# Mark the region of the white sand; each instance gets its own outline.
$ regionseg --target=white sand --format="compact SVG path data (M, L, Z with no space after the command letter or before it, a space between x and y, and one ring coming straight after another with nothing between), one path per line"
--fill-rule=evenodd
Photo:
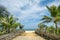
M24 31L27 33L32 33L36 31L34 31Z

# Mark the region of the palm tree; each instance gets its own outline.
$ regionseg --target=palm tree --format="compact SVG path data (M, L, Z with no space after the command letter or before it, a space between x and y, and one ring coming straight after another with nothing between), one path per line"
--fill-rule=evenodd
M4 6L0 5L0 24L4 31L5 27L4 25L5 25L7 20L6 19L9 17L10 14ZM5 24L4 23L5 23Z
M19 19L13 17L13 15L10 15L10 14L4 6L0 6L0 25L2 26L2 30L6 33L7 32L8 33L12 30L16 30L17 27L22 25L16 21ZM21 26L21 28L22 28L22 27Z
M2 18L1 21L3 31L6 32L8 27L11 25L8 23L6 18Z
M13 31L19 26L21 26L20 23L19 24L13 16L10 16L8 19L10 20L7 20L7 18L2 18L1 24L3 25L3 29L8 33L11 31Z
M58 13L58 10L57 7L53 5L53 6L50 7L47 6L47 8L49 11L50 12L50 17L49 16L45 16L41 19L44 20L44 22L50 23L49 22L54 22L55 25L56 26L56 30L58 27L57 26L57 22L60 21L60 17ZM56 31L57 31L57 30Z
M40 30L41 31L42 31L46 32L45 27L47 26L45 24L41 23L40 24L39 22L38 27Z
M16 20L13 16L10 16L7 22L9 25L7 25L8 27L7 26L8 30L7 28L8 33L12 30L14 30L19 26L21 25L17 22L17 18Z

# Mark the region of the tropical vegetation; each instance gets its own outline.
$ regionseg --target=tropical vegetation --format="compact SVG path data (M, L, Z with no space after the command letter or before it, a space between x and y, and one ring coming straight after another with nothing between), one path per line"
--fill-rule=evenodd
M60 40L59 37L60 39L60 24L59 26L60 22L60 4L59 6L55 6L53 5L49 7L50 6L46 6L46 8L47 8L50 15L51 16L45 15L44 15L42 19L40 19L42 22L38 24L38 28L35 32L41 36L47 39L48 40ZM52 25L48 25L51 24L54 24ZM48 23L49 23L49 24L48 24Z
M9 13L8 11L4 6L0 6L0 34L3 34L13 32L15 30L17 29L15 28L19 27L21 30L23 28L21 24L22 23L17 22L18 20L18 18L16 18L12 15L11 15L10 11Z
M44 20L43 23L48 23L51 22L49 23L53 22L55 27L52 26L49 28L54 29L55 29L55 33L58 34L58 23L60 20L60 6L57 7L57 6L52 5L51 7L47 6L46 6L49 12L50 12L50 16L46 16L46 15L40 20Z

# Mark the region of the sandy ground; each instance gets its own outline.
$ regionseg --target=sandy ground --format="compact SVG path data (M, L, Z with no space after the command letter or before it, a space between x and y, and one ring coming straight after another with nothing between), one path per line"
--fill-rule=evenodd
M34 31L27 31L21 35L14 38L13 40L45 40L45 39L41 37L34 33Z

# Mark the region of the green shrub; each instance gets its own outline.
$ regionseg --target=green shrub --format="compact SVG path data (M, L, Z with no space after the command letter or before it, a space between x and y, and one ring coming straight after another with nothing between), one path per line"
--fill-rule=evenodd
M0 35L2 35L2 32L0 30Z

